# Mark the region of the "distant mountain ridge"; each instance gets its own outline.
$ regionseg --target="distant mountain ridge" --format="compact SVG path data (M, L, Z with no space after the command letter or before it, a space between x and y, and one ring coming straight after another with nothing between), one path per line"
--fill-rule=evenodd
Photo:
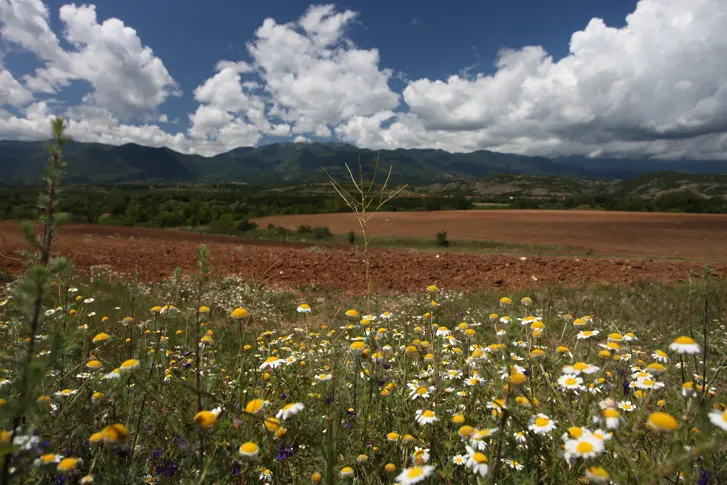
M364 171L369 175L373 170L377 154L381 155L381 167L386 170L393 165L392 181L422 184L462 179L475 180L498 174L524 174L611 179L627 178L654 171L669 171L691 173L727 173L727 161L715 161L589 158L585 157L562 157L552 158L501 153L484 150L467 153L452 153L435 149L400 149L375 151L341 143L278 143L256 147L242 147L211 157L182 154L167 148L148 147L130 143L118 146L95 143L69 142L64 149L64 157L68 162L65 179L67 183L165 183L242 182L260 184L288 182L308 183L326 180L323 168L335 176L346 176L344 164L355 165L360 158ZM0 182L30 183L37 182L48 157L43 142L0 140Z

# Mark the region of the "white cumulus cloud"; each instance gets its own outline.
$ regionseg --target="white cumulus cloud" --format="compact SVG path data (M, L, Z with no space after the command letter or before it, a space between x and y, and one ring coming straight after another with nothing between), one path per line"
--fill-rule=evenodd
M641 0L623 28L607 27L601 19L592 19L584 29L572 34L569 55L557 62L540 46L502 50L494 74L465 78L454 74L445 80L421 79L410 82L403 91L404 101L410 110L386 128L381 128L380 117L358 118L351 120L336 131L349 141L381 147L441 147L459 152L483 148L530 154L632 154L658 156L726 157L727 106L727 3L721 0Z
M556 60L541 46L510 46L500 52L492 72L478 73L475 66L447 77L411 79L380 64L379 50L359 48L348 32L357 21L359 13L329 5L312 5L296 20L282 23L274 18L264 19L246 43L246 59L210 61L214 69L202 84L185 88L197 104L183 133L168 133L150 121L169 122L159 107L182 91L161 60L121 19L98 20L94 5L65 5L58 10L64 44L50 26L50 11L41 0L0 0L0 34L3 39L35 55L41 65L32 75L12 74L0 57L0 138L45 138L51 116L60 114L69 118L69 133L80 140L119 144L129 141L208 155L277 138L304 141L334 138L370 148L427 147L458 151L485 149L545 156L568 155L727 158L727 10L726 0L640 0L623 27L615 29L596 17L570 36L569 55ZM78 106L63 106L63 90L74 80L86 80L92 88ZM393 89L390 82L395 77L406 84L400 93Z

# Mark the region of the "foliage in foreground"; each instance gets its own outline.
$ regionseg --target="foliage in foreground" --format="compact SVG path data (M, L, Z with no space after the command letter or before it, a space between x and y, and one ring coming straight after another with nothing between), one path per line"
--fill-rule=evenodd
M677 336L701 330L705 296L714 314L725 298L723 286L642 287L636 290L540 291L538 297L508 299L440 291L373 301L372 316L339 305L343 302L308 294L280 293L231 278L204 280L179 277L153 287L100 272L90 280L52 281L36 341L31 402L11 448L9 439L22 357L29 346L13 287L1 307L4 354L1 417L4 452L12 454L11 478L23 483L47 483L60 476L65 483L310 483L418 483L510 483L573 483L588 476L592 482L639 483L691 483L727 475L724 437L727 416L721 410L724 331L709 318L709 348Z

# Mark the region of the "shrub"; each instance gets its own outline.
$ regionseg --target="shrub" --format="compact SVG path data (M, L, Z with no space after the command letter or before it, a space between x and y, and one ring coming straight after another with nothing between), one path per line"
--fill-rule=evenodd
M219 234L237 234L246 232L257 228L257 224L246 219L241 219L237 220L232 218L228 213L226 215L209 223L207 227L209 232Z
M447 238L447 231L442 231L438 232L436 237L437 245L441 247L447 247L449 246L449 242Z
M312 230L311 226L307 225L301 225L297 227L297 232L300 234L308 234L312 232Z
M330 230L326 225L321 227L313 227L312 231L314 239L321 240L330 239L333 235Z
M347 236L347 237L349 244L354 244L356 240L356 235L354 231L350 231Z

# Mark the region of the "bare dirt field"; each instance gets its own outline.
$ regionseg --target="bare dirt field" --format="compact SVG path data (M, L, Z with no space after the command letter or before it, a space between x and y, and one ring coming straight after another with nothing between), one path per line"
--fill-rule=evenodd
M442 230L447 231L449 240L482 240L506 243L531 244L589 249L597 256L615 256L669 258L709 261L727 261L727 215L709 214L634 213L626 212L514 210L471 210L466 211L398 212L384 212L375 214L370 222L374 231L383 236L424 238L434 240L436 233ZM349 230L358 230L358 224L353 213L282 216L260 218L255 221L263 228L270 224L295 229L298 225L328 226L334 234L346 234Z
M172 231L101 226L70 225L63 226L57 250L71 259L79 271L87 273L93 265L109 265L119 272L132 274L138 265L145 280L156 281L170 276L174 267L179 265L185 273L195 272L198 247L203 243L210 246L212 271L217 274L235 273L271 284L291 288L314 285L350 293L362 293L365 287L362 252L354 247L339 245L322 245L314 252L304 244L251 241L231 237L203 235ZM700 271L703 264L696 262L641 259L636 260L560 257L485 255L466 253L402 250L374 249L372 268L376 289L383 292L417 291L434 282L445 288L472 289L487 287L517 288L541 285L550 282L578 285L588 282L629 283L646 280L684 280L690 270ZM0 271L21 272L24 268L17 252L26 247L14 222L0 220ZM690 251L700 251L704 255L725 253L716 240L713 244L703 241ZM712 266L717 276L727 275L727 263L717 263ZM698 239L687 237L677 247L684 251ZM590 244L599 244L597 236Z

